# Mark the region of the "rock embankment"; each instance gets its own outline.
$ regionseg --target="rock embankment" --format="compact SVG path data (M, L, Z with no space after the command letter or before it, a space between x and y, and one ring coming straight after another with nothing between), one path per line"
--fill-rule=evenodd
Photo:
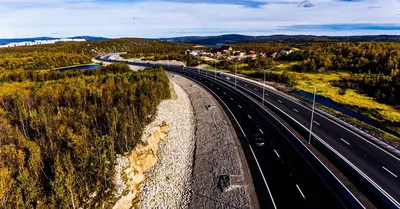
M157 116L154 122L147 126L143 135L143 144L136 147L131 153L119 157L117 161L115 182L117 186L115 197L119 199L113 208L258 208L258 204L250 174L238 140L232 125L222 109L210 94L193 82L180 76L169 75L173 87L175 91L174 99L164 101L159 105Z
M158 161L156 165L147 173L148 180L141 186L139 208L183 208L187 207L190 197L189 195L193 160L194 144L194 117L191 103L187 94L179 85L173 83L177 99L166 101L160 105L155 123L159 123L159 121L166 121L170 127L170 132L166 139L162 141L159 146Z
M142 139L144 145L139 145L130 153L124 156L119 156L117 160L116 171L114 182L117 186L115 194L118 201L114 206L114 208L180 208L188 205L193 160L194 140L194 119L191 103L188 96L182 88L172 82L176 98L164 101L159 105L156 119L145 128Z
M215 100L211 94L192 81L178 75L169 77L181 86L188 93L194 109L196 129L195 136L196 149L194 154L193 173L193 180L191 186L191 196L189 208L258 208L258 202L253 183L245 157L238 138L230 121L221 107Z

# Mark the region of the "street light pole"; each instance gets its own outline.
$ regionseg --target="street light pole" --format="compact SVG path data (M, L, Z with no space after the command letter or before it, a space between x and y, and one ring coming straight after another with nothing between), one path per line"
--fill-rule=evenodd
M216 65L216 61L214 59L215 67L215 79L216 81L217 70Z
M236 82L237 78L237 63L236 63L235 76L235 90L236 88L237 83L236 85L237 80Z
M264 75L263 88L263 92L262 105L264 105L265 91L265 86L266 74L266 70L264 70Z
M316 93L317 93L315 85L314 87L313 85L314 91L313 104L312 113L310 125L310 129L309 138L308 144L312 143L311 142L312 133L313 121L315 106Z

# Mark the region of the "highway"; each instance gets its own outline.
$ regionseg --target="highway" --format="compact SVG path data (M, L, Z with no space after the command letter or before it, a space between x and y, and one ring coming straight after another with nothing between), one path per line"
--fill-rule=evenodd
M236 82L237 88L234 88L235 76L227 74L215 77L214 72L193 68L182 70L181 66L163 66L179 73L185 73L191 78L201 83L212 91L222 99L233 113L244 132L243 136L250 136L256 132L262 132L267 136L273 136L273 148L267 148L261 152L254 150L259 164L267 182L270 186L270 192L276 201L276 206L288 206L287 201L282 201L278 199L286 196L280 192L281 185L276 188L274 184L283 180L287 184L293 184L298 193L308 206L317 206L321 197L313 199L313 193L324 194L319 190L328 188L321 178L308 178L313 168L309 164L307 172L307 158L303 157L303 163L297 162L288 166L290 162L300 159L290 147L295 148L286 140L282 140L282 135L272 128L260 106L250 104L248 100L256 100L261 102L263 91L263 85L238 77ZM316 112L314 118L312 144L317 147L379 208L400 208L399 202L400 198L400 158L388 152L334 120L321 113ZM265 88L265 104L272 109L287 118L297 129L301 129L306 132L310 126L311 112L310 108L278 91ZM296 190L290 190L291 186L286 186L293 196ZM226 91L220 92L218 88L222 89L224 85ZM279 159L284 163L279 166ZM323 182L318 183L315 179L319 179ZM247 94L244 99L242 93ZM242 92L240 97L238 91ZM285 189L283 193L288 194ZM284 176L289 174L289 178ZM327 208L325 203L323 208ZM296 174L295 179L292 175Z
M373 143L353 132L349 129L330 119L322 114L316 113L314 117L313 131L315 135L315 139L323 141L340 155L347 160L357 169L362 173L382 191L388 199L377 198L375 192L369 192L365 189L367 197L376 205L382 207L400 207L399 203L400 197L400 159L396 156L386 151ZM311 113L311 109L304 105L286 96L279 92L265 88L265 101L271 106L275 106L299 123L306 129L310 128ZM239 78L236 83L237 87L253 96L253 98L262 99L263 88L259 85ZM360 181L358 186L363 187L367 183L351 176L351 174L343 168L344 171L350 178L354 182ZM229 76L230 80L224 80L234 85L234 76Z
M250 145L250 152L245 150L247 159L251 167L252 174L259 199L260 204L262 208L344 208L346 207L331 189L327 183L316 173L306 160L289 141L284 139L282 135L271 125L269 120L264 113L258 111L258 107L253 104L248 102L249 99L238 93L231 87L204 76L190 73L186 73L187 77L197 81L214 95L231 115L235 124L239 138L248 146ZM252 143L251 137L255 134L264 134L272 146L258 147Z
M344 168L341 169L365 194L374 204L380 207L399 208L400 190L400 183L399 179L400 169L400 161L398 157L388 152L336 122L321 114L317 113L314 117L313 131L317 139L322 141L339 155L345 159L361 173L366 176L367 182L363 179L359 179L353 176L353 171L349 171ZM265 103L276 107L302 125L304 129L309 129L311 117L311 109L308 107L284 95L280 92L265 88ZM254 98L260 101L262 100L263 87L257 84L238 77L236 82L237 88L242 90ZM217 79L234 86L235 81L235 76L223 74L225 76L217 76ZM379 192L382 197L377 197L377 191L372 191L368 188L364 188L366 183L371 183L374 187L378 187ZM188 70L199 71L205 75L206 71L192 68ZM214 72L207 71L211 78L214 76ZM229 76L229 81L225 78Z

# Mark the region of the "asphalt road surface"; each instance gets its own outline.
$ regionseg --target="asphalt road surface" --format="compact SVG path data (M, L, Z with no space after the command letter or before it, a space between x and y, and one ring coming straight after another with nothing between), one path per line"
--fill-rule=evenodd
M356 169L358 169L388 196L388 200L384 201L375 197L375 193L366 194L370 200L380 207L400 207L399 203L400 197L400 159L396 156L390 153L364 138L334 121L321 114L314 114L313 132L322 140L335 150L346 159L351 162ZM295 120L308 129L310 127L311 113L311 109L285 96L279 92L265 88L265 101L270 103L276 106ZM249 93L255 98L261 99L263 92L262 86L247 81L242 79L237 79L236 84L239 88ZM219 76L220 81L222 79L234 85L234 76L228 76L230 80L226 80L226 76L223 77Z
M306 159L296 150L294 146L279 133L271 124L269 120L263 113L258 111L258 107L246 100L249 100L231 88L206 77L193 74L187 72L187 77L191 78L197 81L215 95L225 108L226 110L234 115L234 121L237 121L235 128L238 129L238 135L243 143L248 143L252 148L254 155L249 150L245 151L247 159L250 165L261 207L264 208L345 208L345 206L328 185L308 163ZM268 145L262 147L255 146L252 136L255 134L263 134Z
M269 188L260 188L256 185L257 192L262 191L269 191L270 201L266 200L264 204L260 198L261 205L268 206L268 202L280 208L284 208L295 205L299 208L305 207L318 208L339 208L343 206L335 195L318 175L294 149L287 140L283 140L281 135L269 125L268 119L264 116L260 108L251 103L232 88L235 82L235 76L223 74L214 78L214 72L192 68L183 69L179 66L163 66L181 73L185 73L193 79L201 83L217 95L233 113L244 133L242 137L251 141L251 136L256 133L263 133L272 141L272 146L259 149L254 146L254 153L257 158L266 182ZM314 116L313 129L314 137L321 143L328 147L331 153L347 165L341 169L377 207L400 208L400 159L344 126L322 114L317 112ZM237 88L260 102L264 92L265 103L278 109L289 117L304 129L309 129L311 117L311 109L278 91L267 88L263 89L261 85L238 77L236 81ZM143 62L142 65L152 66Z

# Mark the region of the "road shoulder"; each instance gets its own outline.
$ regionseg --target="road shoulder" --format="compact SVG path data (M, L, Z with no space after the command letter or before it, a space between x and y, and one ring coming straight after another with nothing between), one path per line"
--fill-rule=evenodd
M259 208L258 202L253 183L247 163L238 138L234 129L230 121L220 105L216 101L211 94L194 82L181 76L171 76L174 74L168 73L171 80L181 86L188 94L194 108L195 120L195 146L193 170L193 178L191 187L192 193L189 208L224 208L228 207L237 208ZM227 177L229 180L225 181Z

